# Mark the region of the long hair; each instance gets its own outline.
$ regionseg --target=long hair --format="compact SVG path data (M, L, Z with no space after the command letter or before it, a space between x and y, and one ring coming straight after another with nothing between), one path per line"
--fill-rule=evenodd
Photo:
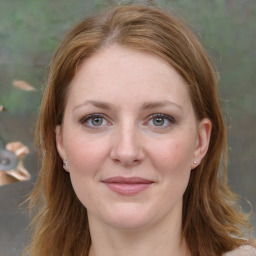
M183 22L173 15L168 14L159 8L145 5L120 5L83 20L68 33L58 48L50 64L47 84L42 101L41 108L36 130L36 144L43 164L33 191L30 197L30 206L32 210L36 214L32 223L33 233L31 242L28 248L28 254L35 256L61 256L88 255L91 242L86 209L78 199L72 187L68 173L63 170L62 161L56 149L55 138L55 127L62 122L69 85L75 75L80 64L99 50L114 44L150 53L160 57L173 66L176 70L187 82L190 96L197 119L209 118L212 123L212 132L208 152L198 167L192 171L188 186L183 197L182 234L193 256L219 256L245 243L246 231L248 227L247 216L240 211L237 202L237 198L229 189L226 178L227 154L227 139L225 123L220 108L217 85L218 79L218 73L211 60L197 38Z

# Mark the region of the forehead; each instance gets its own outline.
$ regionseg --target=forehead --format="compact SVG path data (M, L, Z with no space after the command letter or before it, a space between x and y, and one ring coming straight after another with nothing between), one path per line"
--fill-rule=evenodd
M92 97L92 100L103 100L110 99L120 103L129 102L132 96L138 100L172 100L173 97L181 104L189 100L188 87L185 81L171 65L159 57L149 53L113 45L98 52L81 64L76 75L73 79L71 83L68 97L77 102Z

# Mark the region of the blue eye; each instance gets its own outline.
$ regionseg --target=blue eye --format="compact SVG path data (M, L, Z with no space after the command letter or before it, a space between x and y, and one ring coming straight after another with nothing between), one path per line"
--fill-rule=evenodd
M103 114L91 114L89 115L84 117L80 120L80 124L81 123L88 127L95 128L100 127L111 124L108 122Z
M155 117L157 118L153 118L152 121L155 126L161 126L165 125L166 120L162 117Z
M150 116L149 124L156 127L166 127L171 125L172 124L176 123L175 119L172 117L168 115L164 114L154 114Z

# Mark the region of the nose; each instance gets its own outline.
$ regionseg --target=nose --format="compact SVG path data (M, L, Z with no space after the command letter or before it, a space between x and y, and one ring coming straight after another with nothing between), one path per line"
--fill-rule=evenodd
M137 130L136 127L120 127L113 135L112 142L112 146L110 155L113 161L120 164L125 167L132 167L137 165L141 163L145 157L145 154L143 146L143 142L141 136Z

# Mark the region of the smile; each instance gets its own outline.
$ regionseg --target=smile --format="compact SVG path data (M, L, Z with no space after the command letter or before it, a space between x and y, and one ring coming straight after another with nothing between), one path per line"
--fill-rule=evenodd
M138 177L132 177L128 178L122 177L113 177L103 180L103 183L111 190L119 194L128 196L131 195L135 195L143 191L148 188L154 183L153 181Z

